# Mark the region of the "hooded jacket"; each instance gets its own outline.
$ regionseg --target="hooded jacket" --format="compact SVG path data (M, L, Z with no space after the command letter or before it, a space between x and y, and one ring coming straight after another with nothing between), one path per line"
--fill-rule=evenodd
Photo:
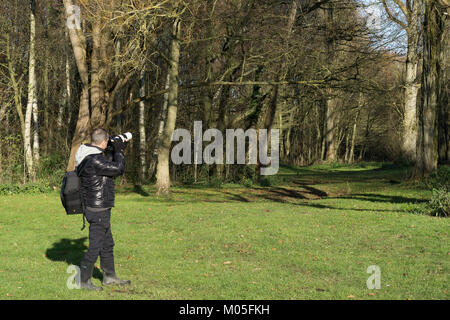
M85 144L80 146L75 157L77 175L80 177L82 193L85 206L93 208L109 208L114 207L115 194L114 187L114 177L118 176L123 174L125 167L125 160L122 152L115 152L113 158L110 154L107 158L103 153L105 150L89 144Z

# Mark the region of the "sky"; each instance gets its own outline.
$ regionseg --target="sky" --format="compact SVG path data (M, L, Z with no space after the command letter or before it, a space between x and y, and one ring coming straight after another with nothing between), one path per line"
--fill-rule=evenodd
M405 31L401 29L398 25L390 21L380 0L355 0L361 4L361 11L364 16L367 17L367 27L381 38L379 44L382 48L391 50L399 54L406 54L407 44L407 40ZM390 6L388 0L388 5L394 13L396 7L392 2ZM402 19L402 14L398 16Z

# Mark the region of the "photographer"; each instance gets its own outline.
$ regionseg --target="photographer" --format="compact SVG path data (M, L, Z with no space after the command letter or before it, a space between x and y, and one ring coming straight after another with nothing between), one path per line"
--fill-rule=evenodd
M113 251L114 243L111 231L110 217L115 198L114 185L114 178L123 174L125 167L124 149L126 148L128 139L115 139L110 141L107 131L101 128L96 128L91 135L91 144L87 144L81 145L75 157L77 173L80 177L83 200L85 207L85 216L89 223L89 247L80 264L80 284L81 288L92 290L102 290L102 287L95 286L91 281L95 263L100 255L100 266L104 273L102 284L107 285L111 284L126 285L130 284L130 280L122 280L118 278L115 272ZM103 155L107 148L113 152Z

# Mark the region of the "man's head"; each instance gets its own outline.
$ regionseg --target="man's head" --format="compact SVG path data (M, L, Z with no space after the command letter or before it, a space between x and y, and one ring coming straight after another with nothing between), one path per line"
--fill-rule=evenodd
M108 142L109 137L108 133L105 129L101 128L95 128L91 134L91 144L98 147L102 149L106 149Z

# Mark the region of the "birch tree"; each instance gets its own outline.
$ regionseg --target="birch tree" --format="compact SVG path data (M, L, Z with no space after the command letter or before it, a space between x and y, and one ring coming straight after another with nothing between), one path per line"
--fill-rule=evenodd
M30 30L29 53L28 87L28 93L24 127L24 151L28 176L34 181L36 178L36 166L39 159L39 147L37 103L36 82L36 56L35 52L36 36L36 29L35 16L36 4L34 0L30 0ZM31 141L32 129L32 115L35 124L34 137L33 147Z
M145 120L145 113L146 107L144 98L146 93L146 88L145 69L142 69L140 76L140 82L139 95L141 99L139 103L139 147L140 169L140 178L141 184L145 180L146 176L146 143Z

